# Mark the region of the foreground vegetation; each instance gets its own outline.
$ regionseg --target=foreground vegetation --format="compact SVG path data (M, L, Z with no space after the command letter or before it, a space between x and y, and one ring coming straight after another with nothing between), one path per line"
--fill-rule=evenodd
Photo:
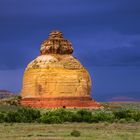
M13 140L17 139L18 140L60 140L71 140L75 139L80 140L103 140L101 139L110 140L140 140L140 103L102 103L105 109L100 110L96 110L74 109L41 109L23 108L19 104L18 100L6 100L6 105L4 100L0 106L0 140L6 140L8 139Z
M90 123L107 122L113 123L114 122L118 122L122 123L129 122L140 122L140 110L128 109L110 110L88 110L84 109L76 110L78 109L73 110L63 109L55 109L42 111L40 110L29 108L23 108L21 107L16 110L2 111L0 111L0 122L6 122L11 123L15 122L22 123L35 123L33 122L52 124L56 123L73 122L86 122Z
M1 124L0 125L0 139L3 140L139 140L140 138L140 123L114 123L78 123L50 124L52 125L47 124L31 123L32 124L24 123L3 123ZM80 135L73 135L73 132L79 132Z

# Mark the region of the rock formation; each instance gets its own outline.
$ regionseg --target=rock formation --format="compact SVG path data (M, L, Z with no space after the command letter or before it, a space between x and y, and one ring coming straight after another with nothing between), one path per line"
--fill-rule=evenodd
M14 97L17 95L15 94L14 94L11 92L7 90L0 90L0 99L5 99L9 98Z
M101 108L100 104L92 100L90 93L91 91L91 81L90 76L86 69L83 66L76 58L72 56L73 50L71 42L63 38L63 36L62 32L56 31L52 31L54 32L51 32L48 39L44 41L41 45L40 51L40 55L35 59L31 62L28 65L24 73L23 81L23 85L21 93L22 99L21 104L25 106L27 106L39 108L62 108L60 107L67 108Z

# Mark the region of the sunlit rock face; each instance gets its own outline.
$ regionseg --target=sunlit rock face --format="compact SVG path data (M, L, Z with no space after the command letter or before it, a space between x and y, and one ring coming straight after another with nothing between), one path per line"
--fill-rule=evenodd
M23 86L21 94L22 98L21 104L25 106L37 107L46 108L58 108L62 107L71 108L99 108L100 106L99 104L92 100L90 96L91 88L91 81L90 76L86 69L83 66L76 58L72 56L73 50L71 42L63 38L63 34L61 32L57 31L52 31L54 32L51 32L48 39L44 41L41 45L40 51L40 55L35 59L31 62L28 65L25 71L23 79Z

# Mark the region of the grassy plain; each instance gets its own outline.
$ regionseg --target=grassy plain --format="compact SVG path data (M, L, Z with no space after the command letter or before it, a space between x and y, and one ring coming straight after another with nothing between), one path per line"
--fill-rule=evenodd
M55 124L51 124L31 123L0 123L0 140L140 140L140 122L131 122L115 123L101 122L99 123L73 123ZM138 101L137 103L133 102L127 102L125 103L102 103L105 108L103 109L107 110L126 109L135 109L139 110L140 108L140 104ZM1 107L0 105L0 111L3 111L16 110L21 107L17 106L2 105ZM80 132L80 136L78 137L71 136L71 131L76 130ZM42 110L43 112L46 110Z
M52 125L44 124L37 124L17 123L11 124L4 123L0 124L0 139L3 140L140 140L140 123L123 123L125 124L115 123L110 124L108 123L94 123L90 124L86 123L75 123L69 124L71 123L65 124L50 124ZM74 130L78 130L79 131L81 135L78 137L71 136L71 132Z

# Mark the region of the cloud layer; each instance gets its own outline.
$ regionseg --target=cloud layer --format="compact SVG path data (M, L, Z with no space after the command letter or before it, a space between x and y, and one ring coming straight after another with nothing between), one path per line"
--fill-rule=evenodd
M48 37L49 32L54 29L59 29L64 32L64 36L72 41L75 50L74 55L80 59L87 68L92 65L101 66L140 66L140 57L139 59L140 51L139 47L140 43L140 17L140 7L139 9L140 1L138 0L132 0L124 1L120 0L116 1L109 0L107 2L103 0L99 1L82 0L77 0L73 1L69 0L40 0L19 0L21 1L15 0L11 1L7 0L0 0L0 20L1 18L0 27L0 69L16 69L25 67L29 61L35 58L39 53L39 47L41 43L44 39Z

